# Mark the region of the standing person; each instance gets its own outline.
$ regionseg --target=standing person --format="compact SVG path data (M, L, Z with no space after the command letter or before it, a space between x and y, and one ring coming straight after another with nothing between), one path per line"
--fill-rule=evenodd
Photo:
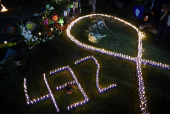
M165 40L167 38L168 32L170 29L170 2L169 2L166 7L166 11L165 12L161 18L161 20L159 26L158 32L154 40L155 41L160 40L160 44L162 44Z
M92 12L90 13L95 13L96 7L96 0L89 0L89 5L92 5Z

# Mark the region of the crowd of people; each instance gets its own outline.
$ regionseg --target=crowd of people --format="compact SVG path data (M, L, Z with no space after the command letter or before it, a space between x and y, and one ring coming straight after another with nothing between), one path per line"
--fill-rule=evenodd
M155 39L153 40L154 42L157 41L160 43L158 44L163 44L168 35L170 28L170 2L165 6L166 5L162 5L162 8L160 13L156 8L152 8L149 15L145 16L144 19L144 20L146 23L139 26L139 29L143 30L144 29L149 29L147 30L155 34L156 34Z
M163 9L164 13L162 16L161 15L159 26L158 31L154 40L155 41L159 41L161 45L163 42L164 44L164 42L167 37L168 33L170 29L170 2L169 2L166 7L164 11Z

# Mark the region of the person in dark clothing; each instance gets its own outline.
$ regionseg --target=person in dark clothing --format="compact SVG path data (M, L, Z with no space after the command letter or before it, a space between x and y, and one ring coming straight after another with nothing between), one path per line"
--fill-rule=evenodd
M92 12L90 13L95 13L96 7L96 0L89 0L89 5L92 5Z
M152 8L150 12L150 15L149 16L145 16L144 20L146 23L139 26L139 30L140 29L142 30L146 28L151 32L155 34L157 34L157 30L159 25L160 19L160 14L157 10L156 8Z
M165 40L167 38L168 32L170 29L170 2L169 2L166 7L166 8L165 12L161 18L161 20L159 26L158 32L154 40L155 41L160 40L160 44L162 44Z
M157 11L160 11L162 7L162 3L163 4L167 5L169 2L169 0L152 0L153 2L153 7L155 7L159 10Z

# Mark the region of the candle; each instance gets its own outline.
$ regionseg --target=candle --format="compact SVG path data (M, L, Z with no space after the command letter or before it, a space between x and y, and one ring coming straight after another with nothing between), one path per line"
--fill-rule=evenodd
M53 28L51 28L52 33L53 32Z
M63 27L63 23L61 23L61 27Z
M39 36L41 36L41 32L39 32Z
M5 12L9 10L5 8L6 7L2 5L4 4L1 4L2 7L1 12Z
M7 44L7 41L4 41L4 44Z

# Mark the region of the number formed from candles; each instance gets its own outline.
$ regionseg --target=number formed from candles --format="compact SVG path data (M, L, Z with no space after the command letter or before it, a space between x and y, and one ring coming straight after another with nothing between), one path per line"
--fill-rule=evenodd
M148 114L147 103L147 101L145 93L144 81L142 76L142 72L141 65L142 63L151 65L166 69L170 70L170 66L165 64L155 62L147 60L143 60L142 57L142 51L143 53L142 44L142 39L144 38L144 34L136 27L130 23L114 16L103 14L89 14L91 15L86 15L78 18L71 22L66 31L68 38L72 41L77 45L82 48L86 49L87 50L95 51L100 53L114 57L119 57L119 58L128 60L136 63L136 67L138 80L138 89L140 105L141 113L144 114ZM99 48L92 46L86 44L81 42L74 37L70 32L72 28L74 25L75 24L81 20L87 18L92 17L94 16L101 16L106 17L108 18L117 20L131 27L137 32L138 36L138 53L137 57L131 57L127 55L123 55L123 54L110 51L100 48Z
M142 39L144 38L144 34L137 28L133 25L128 22L123 20L119 18L104 14L91 14L89 15L83 16L78 18L71 22L66 31L68 38L76 44L81 47L85 49L95 51L104 54L114 57L119 57L119 58L128 60L136 63L136 67L138 80L138 84L139 88L138 87L139 98L141 113L144 114L148 114L147 105L147 101L145 93L144 81L143 81L141 65L142 63L155 66L169 70L170 70L170 66L165 64L160 63L148 60L143 60L142 57L142 51L143 53L142 44ZM71 32L71 29L74 25L75 24L82 19L90 17L92 17L93 16L102 16L110 18L114 18L114 19L119 21L133 28L137 32L138 36L138 53L137 57L131 57L127 55L124 55L120 53L117 53L100 48L99 48L85 44L81 42L72 36L70 30ZM76 84L83 95L84 96L84 100L76 103L70 104L72 105L67 106L68 111L69 110L80 105L82 105L89 101L89 99L84 90L81 86L76 77L73 71L69 66L65 66L54 70L52 71L50 71L50 75L65 70L69 70L74 80L68 83L72 84ZM49 85L45 73L44 76L44 80L49 93L36 99L30 100L27 89L27 80L28 79L24 78L24 90L26 98L27 104L33 104L39 101L45 100L47 98L51 98L52 102L53 102L57 112L59 112L59 106L58 106L51 89ZM99 85L99 74L100 66L97 60L92 56L87 56L89 57L86 57L76 61L75 64L76 65L80 63L89 59L95 60L94 61L97 66L96 77L96 86L100 94L106 90L117 86L117 84L112 84L105 88L101 88ZM64 84L56 87L57 90L60 90L66 87L67 85L67 83Z
M81 85L78 80L72 69L68 66L64 66L64 67L59 68L52 71L50 71L50 75L52 75L56 73L60 72L64 70L68 70L71 74L74 80L66 83L62 85L57 86L56 89L58 90L62 90L60 89L66 88L67 84L68 83L73 84L77 84L78 87L84 97L84 100L74 103L68 106L67 107L68 111L69 110L76 107L80 105L82 105L89 101L89 99L84 90L81 86ZM38 103L36 102L42 101L48 98L52 98L51 99L55 107L57 112L59 112L59 106L58 106L51 89L49 84L48 83L47 79L45 74L43 74L44 80L45 83L49 93L46 95L40 97L36 99L30 100L27 89L27 80L28 79L24 78L24 89L26 100L28 105L31 104ZM75 64L76 65L80 63L89 59L92 59L95 63L97 65L96 78L96 86L99 92L100 93L101 93L109 89L117 86L117 84L113 84L108 86L109 87L103 88L101 88L99 84L99 74L100 66L97 60L92 56L88 56L84 58L80 58L82 59L76 61Z

